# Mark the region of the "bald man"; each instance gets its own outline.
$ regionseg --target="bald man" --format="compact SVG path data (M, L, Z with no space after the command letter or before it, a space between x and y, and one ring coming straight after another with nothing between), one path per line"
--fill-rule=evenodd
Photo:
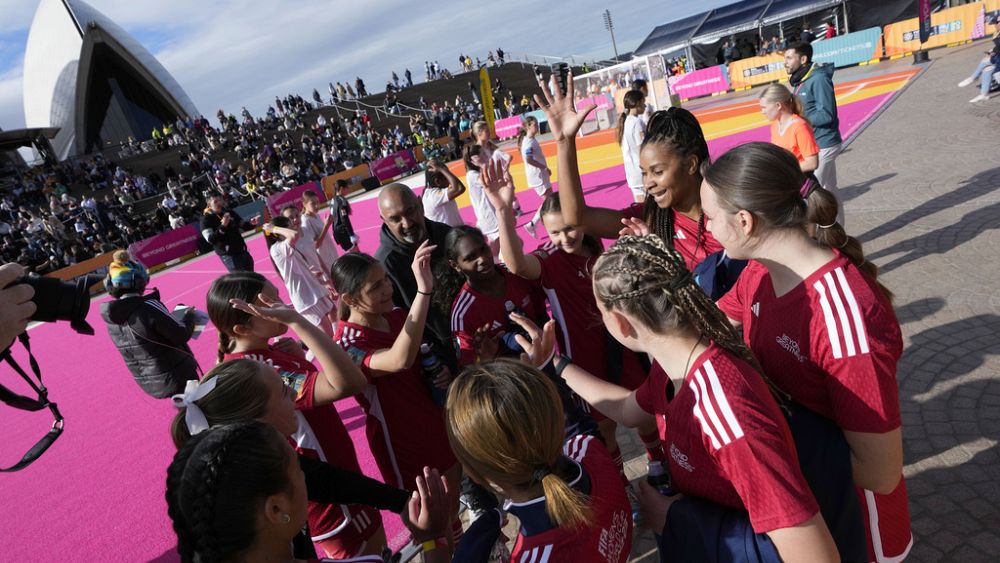
M411 268L415 251L424 240L430 239L431 243L437 246L432 255L432 268L447 267L444 243L451 226L425 218L421 201L407 185L396 183L383 187L377 203L383 222L380 234L380 244L374 256L383 264L394 288L393 300L398 307L410 308L417 292L417 286ZM457 373L455 349L452 344L449 314L432 305L428 317L424 339L453 373Z

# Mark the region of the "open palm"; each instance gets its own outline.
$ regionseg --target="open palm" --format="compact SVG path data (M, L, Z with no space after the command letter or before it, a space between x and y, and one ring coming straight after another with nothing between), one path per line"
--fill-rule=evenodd
M568 138L572 139L579 131L588 114L596 108L595 104L591 103L577 111L574 102L574 87L572 79L572 71L567 77L567 91L565 95L560 90L556 76L552 75L550 79L550 88L546 88L545 84L541 79L538 83L542 91L541 97L536 93L533 97L541 109L545 112L550 130L557 141L562 141Z

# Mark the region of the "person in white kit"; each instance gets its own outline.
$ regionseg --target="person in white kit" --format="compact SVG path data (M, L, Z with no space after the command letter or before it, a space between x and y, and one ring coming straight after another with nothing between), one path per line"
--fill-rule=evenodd
M524 119L518 135L518 143L525 166L525 173L528 186L533 189L543 202L547 196L552 193L551 176L551 171L547 165L546 158L536 137L539 132L538 120L533 116L529 116ZM541 204L532 219L525 224L525 229L533 238L537 238L535 228L541 216Z
M500 149L498 145L493 142L490 129L488 125L485 121L477 121L472 126L472 131L475 144L480 146L484 161L491 159L503 162L505 166L510 164L512 159L511 155ZM519 217L522 213L519 203L515 200L513 207L515 217Z
M645 98L641 91L635 90L629 90L623 98L623 104L624 110L619 119L617 130L617 140L621 147L627 184L636 202L641 204L645 199L645 189L639 162L639 156L642 142L645 132L645 123L640 115L645 111Z
M319 216L321 201L317 193L311 190L305 190L302 195L302 212L300 220L301 228L301 244L306 247L309 242L313 243L315 251L318 255L322 271L328 274L338 255L334 241L328 235L335 219L332 212L325 220Z
M282 279L288 292L292 306L307 320L320 328L332 338L334 333L333 326L329 314L334 310L334 303L328 283L322 279L323 273L310 263L297 244L301 237L297 222L293 222L290 218L283 215L275 218L263 227L269 248L269 253L277 272Z
M447 166L436 159L430 159L425 175L425 187L421 196L425 218L452 226L458 226L464 224L455 200L466 192L466 187L461 181Z
M477 227L486 237L495 258L499 252L499 224L495 210L485 192L485 188L480 178L482 168L489 160L483 153L482 147L476 144L466 146L463 156L467 171L466 180L474 212L477 219Z

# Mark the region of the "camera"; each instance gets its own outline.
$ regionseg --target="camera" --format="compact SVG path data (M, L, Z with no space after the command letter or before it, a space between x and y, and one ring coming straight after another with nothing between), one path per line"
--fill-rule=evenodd
M94 335L95 331L86 321L91 299L89 288L100 280L100 276L86 275L78 278L75 282L65 281L55 278L32 276L22 276L9 285L27 284L35 290L32 299L36 306L36 311L30 320L41 322L69 321L72 329L81 334Z
M570 69L568 64L564 62L551 64L551 70L552 74L556 75L561 93L566 96L568 89L568 74Z

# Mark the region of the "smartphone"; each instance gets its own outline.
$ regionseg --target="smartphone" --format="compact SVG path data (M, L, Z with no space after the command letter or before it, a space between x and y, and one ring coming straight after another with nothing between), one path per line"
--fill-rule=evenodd
M556 75L561 93L565 96L568 90L568 74L570 69L568 64L564 62L552 64L551 67L551 71L553 75Z

